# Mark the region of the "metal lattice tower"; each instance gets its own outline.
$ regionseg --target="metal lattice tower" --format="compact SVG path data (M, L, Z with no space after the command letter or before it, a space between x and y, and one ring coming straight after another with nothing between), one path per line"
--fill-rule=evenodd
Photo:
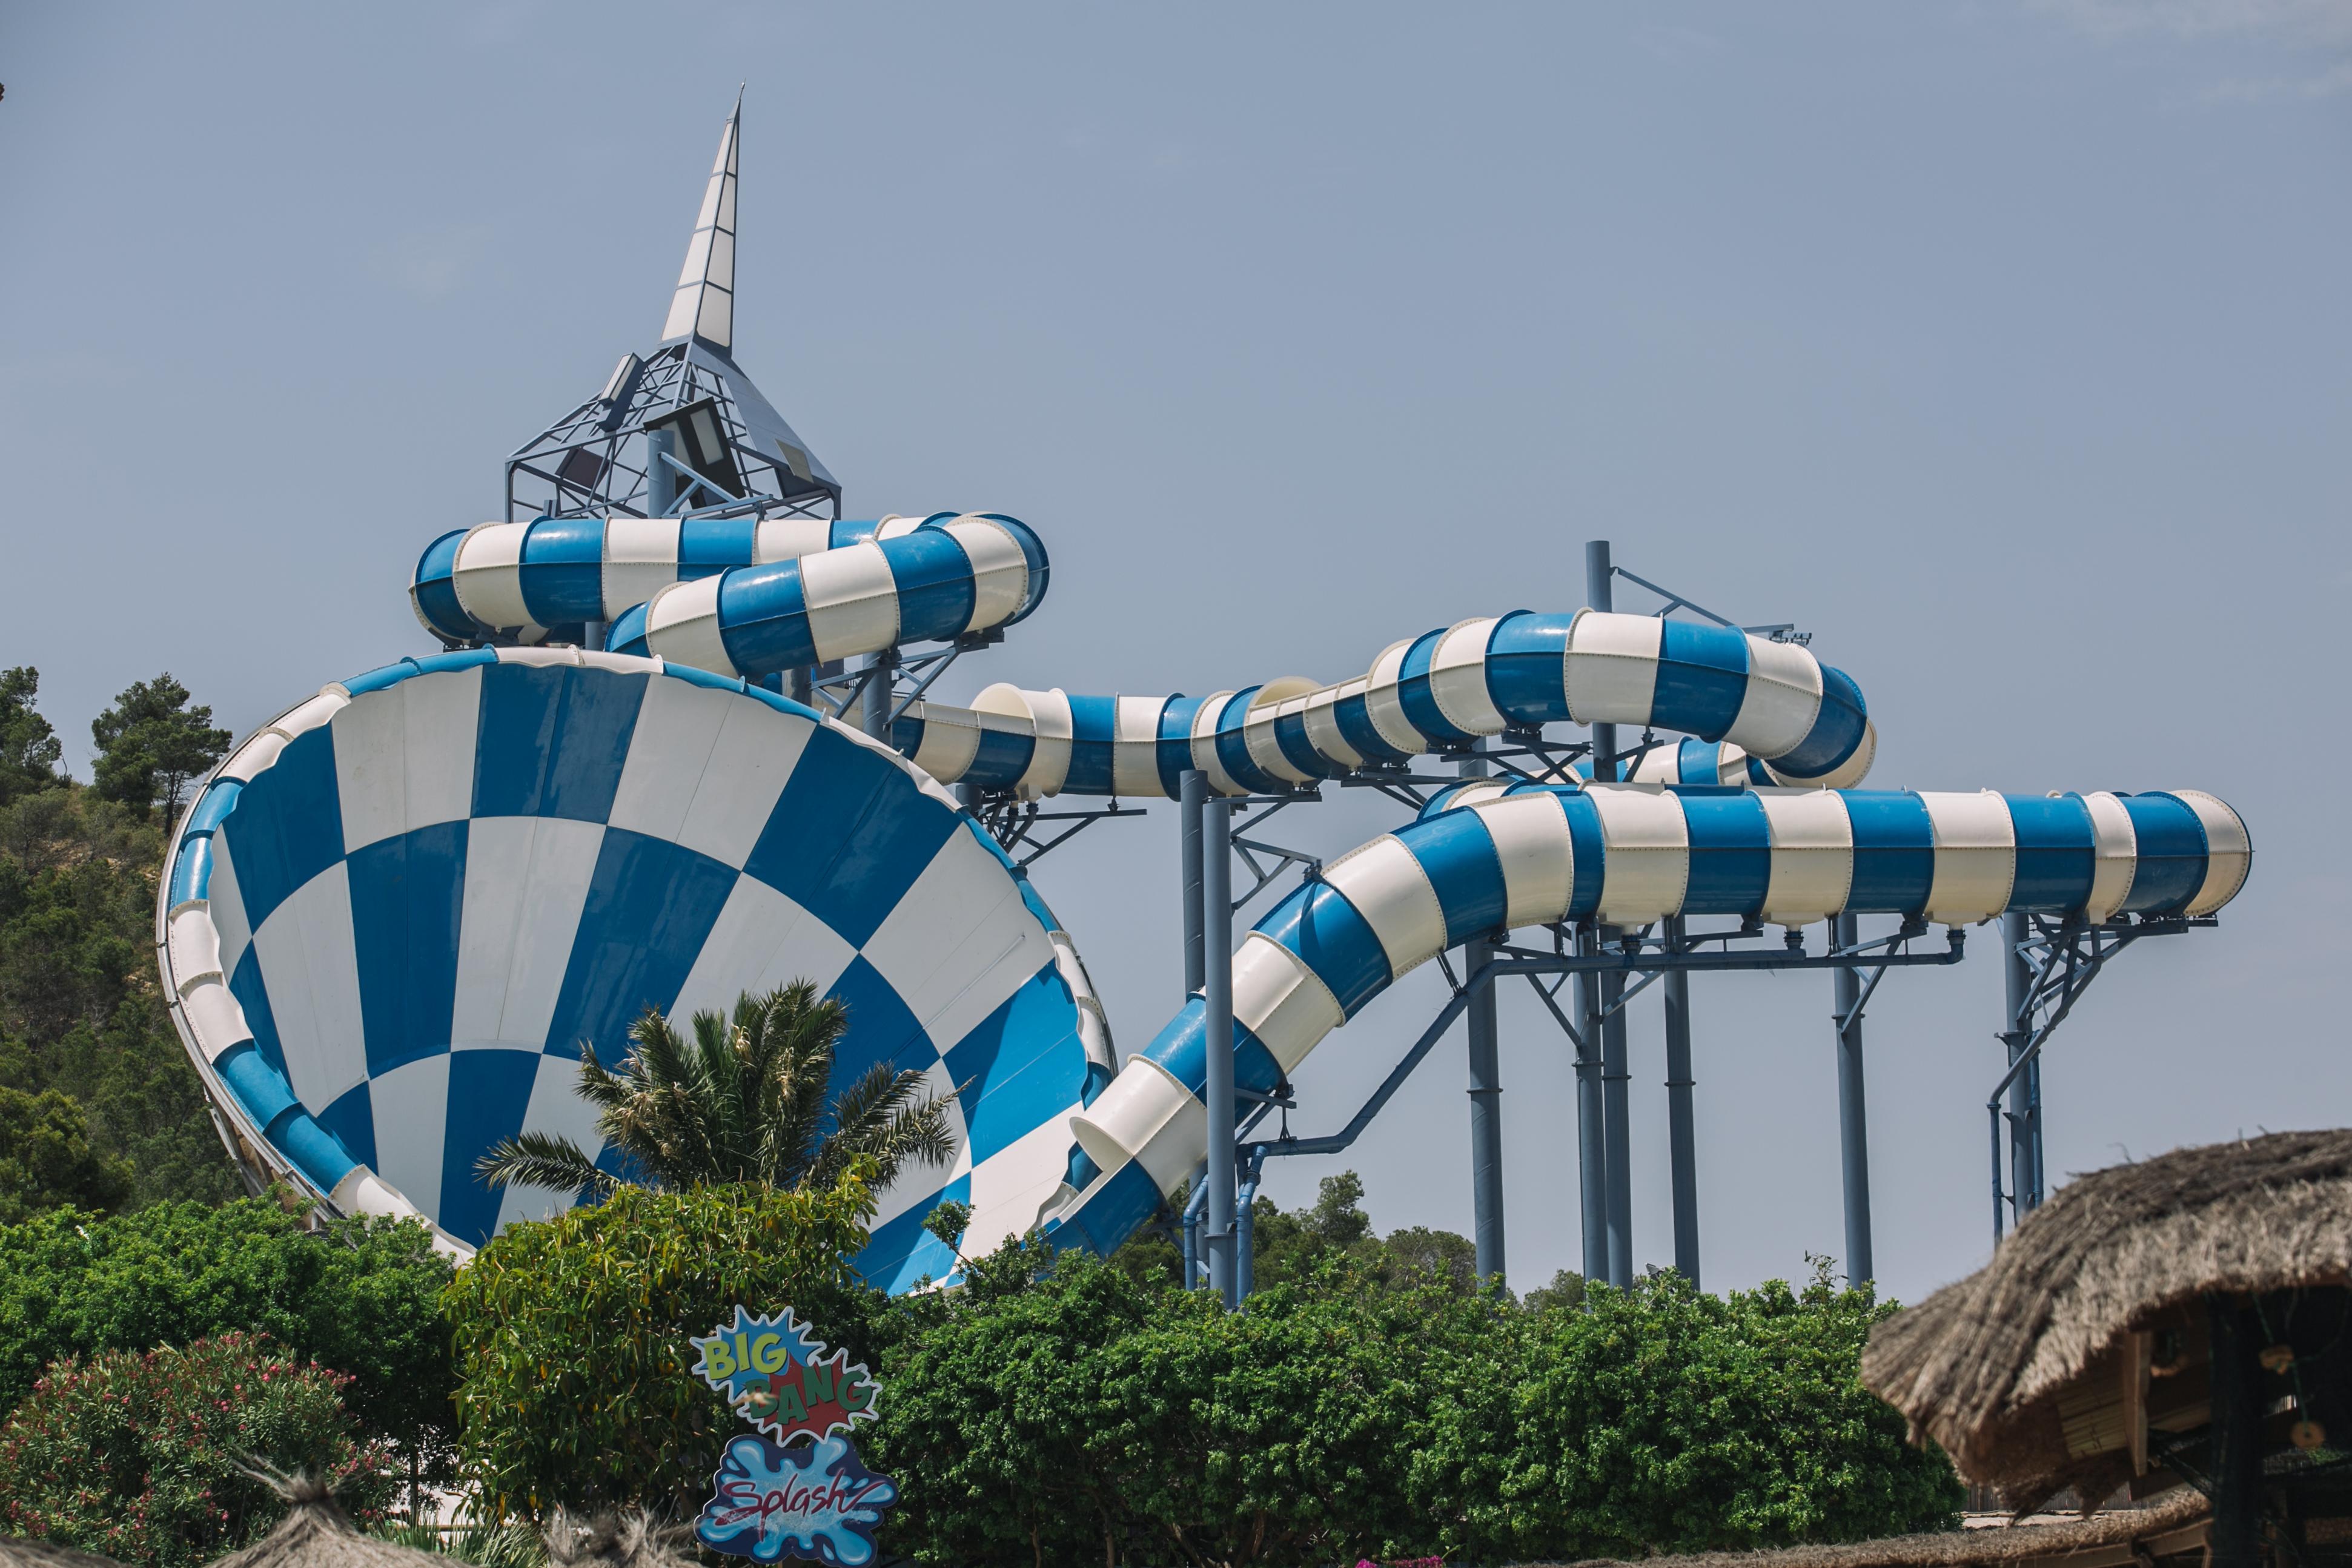
M733 359L740 95L727 120L659 343L649 354L625 353L602 390L525 444L506 461L506 519L541 516L646 516L696 512L839 517L841 486ZM664 434L673 458L657 471L648 435Z

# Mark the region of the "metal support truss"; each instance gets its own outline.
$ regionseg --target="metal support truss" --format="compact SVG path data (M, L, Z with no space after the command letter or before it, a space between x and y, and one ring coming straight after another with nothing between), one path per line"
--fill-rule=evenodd
M1293 803L1320 801L1319 793L1310 789L1286 795L1243 797L1233 801L1235 806L1255 806L1261 809L1233 824L1231 841L1233 851L1253 879L1251 887L1232 901L1232 911L1237 915L1291 867L1298 867L1302 882L1318 879L1322 862L1320 856L1244 835L1246 831L1259 828L1278 812ZM1269 857L1262 863L1259 856Z
M992 795L971 808L974 816L1020 869L1024 869L1098 821L1117 818L1135 818L1149 814L1141 807L1124 807L1115 799L1101 809L1047 812L1035 801L1022 801L1008 795ZM1039 824L1070 823L1047 836L1039 833ZM1026 853L1015 853L1026 845Z
M1591 940L1591 927L1550 926L1551 950L1514 945L1495 933L1488 960L1459 977L1444 953L1437 962L1450 987L1447 998L1377 1088L1338 1132L1313 1137L1294 1136L1285 1122L1276 1136L1238 1143L1234 1156L1244 1170L1274 1156L1327 1155L1343 1152L1359 1138L1480 992L1513 977L1524 977L1583 1062L1598 1062L1601 1044L1588 1020L1581 1025L1559 1003L1559 991L1573 975L1608 975L1633 979L1598 1016L1602 1022L1620 1012L1631 998L1664 976L1699 971L1821 969L1868 972L1854 1014L1890 968L1952 966L1964 958L1966 932L1949 928L1941 950L1913 951L1910 944L1927 934L1926 923L1914 921L1884 937L1830 945L1818 954L1807 949L1802 933L1791 931L1779 946L1740 950L1732 944L1763 936L1763 927L1748 921L1730 929L1675 935L1632 932L1605 944ZM1279 1086L1277 1104L1290 1107L1287 1083Z
M1002 642L1002 631L971 633L919 653L877 663L870 661L854 669L838 669L826 674L813 674L809 683L812 705L821 706L829 716L843 720L849 712L864 708L870 689L877 676L890 681L888 723L894 725L961 655Z
M2218 926L2215 917L2127 916L2097 925L2082 919L2028 915L2008 917L2004 957L2012 973L2009 1026L1998 1034L2008 1053L2009 1067L1988 1096L1994 1240L2001 1240L2006 1222L2021 1219L2047 1197L2042 1166L2039 1061L2048 1040L2110 960L2140 939ZM2002 1170L2004 1125L2011 1140L2011 1172L2006 1180Z
M1652 613L1662 620L1677 609L1686 609L1716 625L1799 645L1810 644L1811 633L1799 631L1791 622L1741 626L1687 598L1652 582L1622 567L1612 567L1613 573L1655 594L1667 602Z
M735 515L839 517L839 493L796 467L793 452L765 450L745 423L731 380L706 355L681 342L656 350L648 359L626 358L602 393L576 406L509 456L505 475L506 517L509 521L539 516L640 517L672 514L662 486L650 472L664 465L645 440L646 423L709 400L736 473L750 488L740 496L673 455L667 461L677 484L667 492L679 501L705 497L697 516Z

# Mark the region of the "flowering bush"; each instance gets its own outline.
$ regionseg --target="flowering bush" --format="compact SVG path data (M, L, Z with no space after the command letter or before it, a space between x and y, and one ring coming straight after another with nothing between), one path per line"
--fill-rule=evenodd
M268 1488L240 1471L245 1458L330 1478L346 1510L363 1521L382 1518L394 1483L380 1448L358 1445L341 1396L352 1379L311 1363L293 1361L263 1336L233 1332L177 1349L109 1353L56 1363L0 1430L0 1531L75 1545L147 1568L176 1568L203 1563L256 1539L278 1521L285 1507Z

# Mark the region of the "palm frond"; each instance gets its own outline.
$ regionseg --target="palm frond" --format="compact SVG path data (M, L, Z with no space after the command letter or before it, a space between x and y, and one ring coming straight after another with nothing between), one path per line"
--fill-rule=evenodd
M924 1094L925 1074L912 1070L893 1071L887 1063L877 1063L833 1101L835 1127L803 1184L830 1185L857 1154L872 1156L878 1166L879 1186L887 1186L908 1162L935 1166L951 1161L957 1145L946 1110L951 1096Z
M539 1132L525 1132L498 1144L475 1164L478 1179L490 1187L523 1186L576 1193L592 1187L606 1195L622 1184L609 1173L598 1168L589 1155L568 1138Z

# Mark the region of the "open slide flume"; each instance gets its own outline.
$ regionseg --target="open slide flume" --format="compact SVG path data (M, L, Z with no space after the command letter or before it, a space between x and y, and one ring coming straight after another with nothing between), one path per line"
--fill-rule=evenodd
M892 1289L950 1271L954 1255L919 1226L940 1200L970 1202L977 1233L1021 1234L1064 1196L1068 1118L1111 1073L1111 1049L1081 963L1045 904L947 792L888 749L774 695L682 665L573 649L500 648L410 660L327 688L240 745L194 802L169 852L159 936L172 1008L247 1168L312 1189L344 1212L423 1215L454 1251L469 1252L508 1221L570 1206L578 1195L486 1187L474 1165L498 1140L536 1129L601 1148L591 1110L573 1090L582 1040L618 1061L632 1021L648 1006L684 1024L697 1009L728 1010L739 993L807 977L847 1001L851 1023L835 1071L845 1080L878 1060L923 1071L952 1101L959 1152L950 1168L908 1174L887 1195L861 1268Z

